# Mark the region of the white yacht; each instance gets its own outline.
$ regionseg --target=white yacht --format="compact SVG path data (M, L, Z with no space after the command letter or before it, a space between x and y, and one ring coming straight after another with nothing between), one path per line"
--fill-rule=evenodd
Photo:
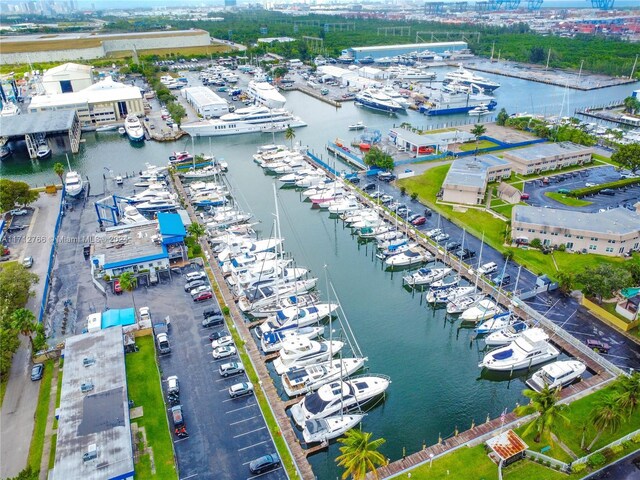
M298 426L303 427L306 421L330 416L351 409L362 407L368 401L384 393L391 383L389 377L382 375L374 375L368 374L341 381L331 382L320 387L316 392L307 394L299 403L292 406L291 410L292 418Z
M359 121L354 124L349 125L348 128L350 130L362 130L366 128L366 125L361 121Z
M43 141L43 142L39 144L37 148L36 155L38 159L44 159L50 156L52 152L51 149L46 141Z
M278 311L291 307L303 308L307 306L315 305L318 301L318 296L315 294L306 294L302 295L297 295L275 298L273 302L265 304L262 306L253 308L247 313L256 318L266 318L273 315L276 315Z
M283 109L270 109L264 106L250 106L245 108L241 108L232 113L224 114L220 118L207 120L181 125L181 129L192 136L217 136L250 133L267 133L283 131L290 127L294 128L306 126L305 122L298 117Z
M249 239L240 237L226 244L224 248L218 253L217 257L220 262L225 262L238 255L247 253L250 254L255 254L268 251L273 251L280 246L283 240L279 238L269 238L254 241Z
M397 91L390 86L385 86L381 91L391 99L396 102L404 109L409 108L410 102Z
M147 212L151 213L165 211L170 211L175 210L181 205L174 199L176 198L169 196L171 197L160 197L143 202L136 205L136 206L140 212Z
M286 341L280 351L280 355L274 362L274 367L277 373L281 375L291 368L309 365L329 360L334 355L338 354L344 345L344 342L334 340L328 341L317 341L299 337Z
M560 355L560 351L555 347L546 341L550 337L540 328L531 328L526 331L518 338L507 346L500 347L489 352L478 366L481 368L485 368L496 371L509 371L527 368L555 359Z
M492 92L501 86L499 84L480 76L479 76L460 65L458 69L452 72L447 73L445 77L445 81L455 81L463 85L470 86L475 85L486 92Z
M486 320L501 312L500 307L493 301L489 299L483 299L475 305L462 312L460 317L462 321L473 322L477 322Z
M491 113L491 112L486 104L481 104L469 111L468 114L470 116L483 116L488 114Z
M239 298L237 304L239 309L244 312L249 312L250 310L259 309L272 304L282 297L302 295L307 293L315 287L318 279L316 278L312 278L284 284L277 284L272 286L258 287L245 292L245 294Z
M82 178L80 174L76 171L70 171L66 173L65 180L65 194L69 196L74 198L79 196L82 192L84 188L84 183Z
M147 221L146 217L141 214L135 206L131 205L124 206L122 217L120 220L120 224L134 224Z
M448 302L446 309L448 314L456 314L461 313L475 305L486 298L485 294L478 293L464 296Z
M510 312L506 312L504 313L498 314L489 319L486 320L476 327L475 331L477 335L484 335L502 330L513 324L517 321L516 317L512 316Z
M399 112L404 110L403 106L393 100L387 95L379 90L375 89L366 89L356 94L355 103L368 108L391 113Z
M267 82L258 82L253 80L248 83L247 93L254 102L265 106L272 109L283 108L286 102L286 98L278 92L277 88Z
M342 435L349 430L355 427L364 418L365 414L357 414L343 415L341 414L324 418L311 420L305 422L303 433L304 440L307 444L325 442L338 437Z
M259 262L269 261L275 259L277 256L275 252L260 252L256 254L246 253L241 253L230 258L225 262L223 262L221 268L224 274L239 273L254 265Z
M586 365L580 361L572 360L567 361L557 361L544 366L533 374L533 376L525 383L533 390L540 392L546 385L551 389L561 388L568 385L580 377L586 370Z
M523 332L529 328L526 322L518 321L501 330L493 332L484 339L486 346L499 346L509 344L522 335Z
M385 261L386 267L391 268L410 266L415 265L433 260L433 255L429 252L421 248L415 247L399 254L388 257Z
M333 303L315 303L317 304L301 307L296 305L280 310L274 315L270 317L256 329L259 335L274 331L295 327L297 328L315 324L330 316L340 305Z
M324 326L306 326L306 327L281 330L266 333L260 336L260 343L262 351L266 353L276 352L280 350L288 340L292 340L301 337L313 340L324 332Z
M135 142L138 141L143 141L145 137L144 129L140 121L137 116L130 114L126 118L124 126L126 132L130 140Z
M361 204L360 204L355 196L347 196L347 197L325 204L330 214L337 215L339 214L357 210L361 208Z
M346 359L329 360L329 361L303 367L292 368L281 375L282 384L285 391L289 397L293 397L305 394L316 390L323 385L341 378L345 378L362 368L367 358L344 358Z

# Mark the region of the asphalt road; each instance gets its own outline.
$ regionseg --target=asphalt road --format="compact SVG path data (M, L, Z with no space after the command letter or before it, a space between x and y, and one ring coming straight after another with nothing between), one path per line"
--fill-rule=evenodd
M604 468L585 478L591 480L640 480L640 452L636 452Z

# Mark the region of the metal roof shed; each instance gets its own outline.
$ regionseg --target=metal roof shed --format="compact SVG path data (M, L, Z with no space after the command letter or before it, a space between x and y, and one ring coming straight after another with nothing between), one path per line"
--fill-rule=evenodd
M505 466L518 460L524 457L526 451L529 446L512 430L510 429L488 440L486 444Z

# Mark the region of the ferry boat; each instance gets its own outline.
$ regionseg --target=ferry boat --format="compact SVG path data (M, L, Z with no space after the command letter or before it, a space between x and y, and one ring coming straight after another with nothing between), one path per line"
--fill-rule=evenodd
M454 81L464 85L475 85L481 88L486 92L492 92L501 86L497 83L480 76L466 69L461 64L458 69L452 72L447 73L445 77L445 82Z
M371 109L392 113L403 111L404 110L401 105L379 90L375 89L366 89L356 95L355 100L358 104Z
M65 177L65 194L73 198L75 198L79 196L83 190L84 186L84 183L80 174L76 171L69 171Z
M127 134L130 140L135 142L139 141L143 141L145 137L144 130L140 121L135 115L130 114L126 118L124 127Z
M247 93L254 102L265 106L272 109L283 109L287 99L281 94L278 91L274 86L269 83L252 80L248 83Z
M438 98L431 99L426 103L420 106L420 112L429 116L444 115L463 113L467 113L482 105L486 106L487 110L491 111L495 109L497 102L483 95L474 95L467 93L460 92L458 93L444 93Z
M224 114L220 118L201 121L182 125L181 129L192 136L218 136L251 133L269 133L277 131L284 131L290 127L294 128L303 127L308 125L298 117L283 109L270 109L265 106L251 106L239 109L232 113Z

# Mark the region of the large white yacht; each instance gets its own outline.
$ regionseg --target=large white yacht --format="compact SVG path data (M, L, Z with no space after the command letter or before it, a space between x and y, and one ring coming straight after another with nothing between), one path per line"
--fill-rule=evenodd
M445 81L455 81L465 86L476 85L486 92L492 92L501 86L499 84L483 77L479 76L460 65L458 69L452 72L447 73L445 77Z
M138 118L134 115L129 114L126 118L124 127L126 132L128 136L131 141L143 141L145 136L144 129Z
M252 100L256 103L258 103L272 109L279 109L284 107L286 100L284 96L278 92L278 91L274 86L267 82L260 82L253 80L248 83L247 93Z
M217 119L212 119L181 125L181 129L193 136L218 136L251 133L267 133L283 131L290 127L294 128L306 126L305 122L298 117L283 109L271 109L265 106L249 106L224 115Z
M371 88L372 89L366 89L356 95L355 99L356 103L368 108L392 113L402 111L404 110L403 106L398 103L380 90Z
M68 171L65 177L65 194L71 197L78 197L82 192L84 188L84 183L82 178L80 174L76 171Z
M338 354L344 345L344 342L334 340L328 341L316 341L301 337L285 341L280 352L280 356L274 362L274 366L277 373L281 375L291 368L309 365L329 360L334 355Z
M364 365L366 358L358 357L333 360L313 365L293 368L285 372L281 377L283 386L285 391L289 397L293 397L305 394L314 391L326 383L350 376Z
M528 368L556 358L560 355L560 351L555 347L546 341L550 337L540 328L530 328L514 341L508 345L496 349L491 351L487 354L479 365L479 367L497 371L509 371Z
M533 376L526 382L529 387L539 392L546 386L552 389L568 385L581 376L586 371L586 365L579 361L573 359L568 361L557 361L544 366L533 374Z

